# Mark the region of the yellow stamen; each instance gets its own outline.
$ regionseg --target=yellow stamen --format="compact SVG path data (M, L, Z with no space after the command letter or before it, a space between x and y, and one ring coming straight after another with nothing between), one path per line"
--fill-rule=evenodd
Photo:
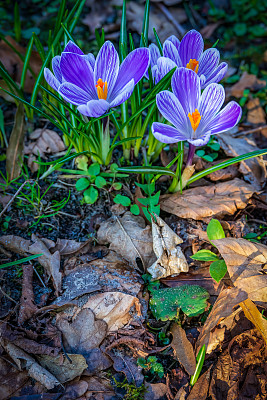
M190 59L189 63L186 66L187 68L192 70L197 73L198 71L199 66L199 62L198 61L194 59Z
M99 99L103 99L106 100L107 98L108 88L107 81L103 82L103 81L100 77L97 82L97 85L95 85L97 89L97 94Z
M194 131L195 132L199 125L201 118L201 116L198 110L196 108L195 111L191 114L190 112L188 115L189 119L191 123L191 125Z

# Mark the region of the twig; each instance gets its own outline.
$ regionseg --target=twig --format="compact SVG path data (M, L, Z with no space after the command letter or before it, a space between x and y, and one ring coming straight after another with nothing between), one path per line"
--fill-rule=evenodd
M185 32L186 32L184 28L177 22L169 11L163 4L159 3L157 3L157 5L166 17L174 26L177 30L181 36L184 36Z
M0 285L0 289L1 293L11 301L15 303L17 306L18 303L6 293L5 293L1 287Z
M267 225L267 222L257 219L252 219L254 218L250 219L246 222L255 222L260 224Z
M1 212L0 215L0 219L2 216L8 208L9 206L15 199L19 193L25 185L27 183L29 183L29 180L26 180L20 187L9 202L8 203Z
M256 128L245 131L237 132L234 136L234 137L238 137L249 134L262 131L262 130L267 128L267 125L262 125L264 126L260 126Z

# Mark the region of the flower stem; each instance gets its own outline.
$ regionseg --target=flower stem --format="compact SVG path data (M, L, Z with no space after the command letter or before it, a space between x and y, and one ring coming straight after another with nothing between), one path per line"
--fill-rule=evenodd
M189 148L188 155L187 159L186 166L187 167L192 165L193 158L195 153L195 146L189 143Z

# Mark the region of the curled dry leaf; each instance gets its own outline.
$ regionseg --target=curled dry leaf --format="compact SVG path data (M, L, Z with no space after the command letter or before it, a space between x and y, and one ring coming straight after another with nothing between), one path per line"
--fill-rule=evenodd
M255 326L258 329L266 343L267 345L267 321L259 311L256 306L250 299L246 299L246 300L240 303L240 305L245 315Z
M135 309L137 313L137 316L141 316L141 305L139 301L136 297L124 293L118 292L105 292L107 293L102 293L91 296L82 309L88 309L92 310L97 318L102 320L106 322L108 327L108 331L116 331L121 328L129 322L133 315L132 309Z
M162 210L175 215L181 218L191 218L197 220L204 220L205 218L216 217L221 217L225 215L232 215L239 209L244 209L248 201L255 191L252 185L251 185L237 178L231 181L220 183L214 185L197 187L184 191L182 195L178 193L161 196L160 203Z
M224 238L225 239L214 240L213 242L220 252L226 263L228 272L233 283L236 287L247 292L249 298L265 307L267 302L267 276L266 272L267 268L267 246L263 245L263 244L251 242L244 239Z
M43 367L50 372L57 378L60 383L64 383L72 380L77 377L82 375L83 371L87 368L87 364L85 358L80 354L67 354L68 358L62 355L56 357L52 357L47 355L42 355L38 357L38 360L42 367Z
M230 328L225 320L229 316L233 313L233 309L239 305L243 301L247 299L247 293L237 288L230 288L221 291L202 329L197 341L196 348L198 352L203 345L206 344L206 354L210 354L224 341L225 335L225 331ZM232 320L230 322L232 325Z
M137 263L138 258L143 263L143 267L146 268L150 266L155 260L155 256L153 250L151 229L150 226L146 225L144 219L139 216L135 216L129 212L127 212L120 218L115 216L102 223L97 233L97 237L100 244L104 244L111 243L109 248L115 251L132 265L131 266L140 270Z
M63 335L63 340L66 350L78 354L86 354L90 350L99 346L105 337L107 332L107 323L101 320L96 320L93 312L88 308L83 309L78 309L71 322L69 319L69 315L64 312L58 313L56 320L56 326L59 328Z
M235 138L231 132L222 133L218 138L219 143L226 154L231 157L236 157L244 154L250 152L260 150L256 145L253 139L245 137L243 138ZM260 157L255 157L240 163L239 170L244 176L244 179L250 182L256 190L259 190L265 185L267 176L265 163L261 155Z
M14 180L12 179L18 178L21 172L21 167L23 162L24 148L24 132L25 128L24 109L24 105L21 103L19 103L16 113L14 126L11 133L7 150L6 155L6 170L9 181Z
M183 241L160 217L155 214L153 214L156 220L156 223L153 217L151 218L152 224L153 250L158 259L148 268L148 272L151 274L153 279L157 279L164 278L168 276L175 276L182 272L187 272L189 268L187 262L183 253L179 246Z
M42 367L28 354L20 348L13 344L6 341L0 337L0 343L2 346L12 359L20 370L27 370L29 376L39 382L43 385L48 389L52 389L56 386L60 384L60 383L52 374Z
M23 265L22 267L23 271L22 292L20 303L20 307L18 320L18 324L21 325L27 320L31 318L36 312L38 309L34 302L34 296L32 284L33 274L33 267L30 263L29 265Z
M242 75L239 81L231 87L231 96L238 97L236 98L241 98L245 89L249 89L255 91L259 90L265 87L266 85L266 81L264 80L259 80L256 75L250 74L248 74L245 70Z
M196 362L194 353L192 345L187 338L185 332L182 327L175 323L172 326L170 331L173 337L171 344L171 346L174 350L174 354L177 359L184 368L189 375L193 375L195 371L196 366Z

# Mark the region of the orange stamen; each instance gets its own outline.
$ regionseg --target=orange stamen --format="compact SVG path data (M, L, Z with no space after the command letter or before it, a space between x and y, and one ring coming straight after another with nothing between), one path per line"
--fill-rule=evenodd
M108 89L107 81L103 82L103 81L100 77L97 82L97 85L95 85L97 89L97 94L99 99L103 99L105 100L107 99Z
M187 68L192 70L197 73L198 71L199 66L199 62L198 61L194 59L190 59L189 63L186 66Z
M194 131L195 132L199 125L201 118L201 116L198 110L196 108L195 111L191 114L190 112L188 115L191 125Z

